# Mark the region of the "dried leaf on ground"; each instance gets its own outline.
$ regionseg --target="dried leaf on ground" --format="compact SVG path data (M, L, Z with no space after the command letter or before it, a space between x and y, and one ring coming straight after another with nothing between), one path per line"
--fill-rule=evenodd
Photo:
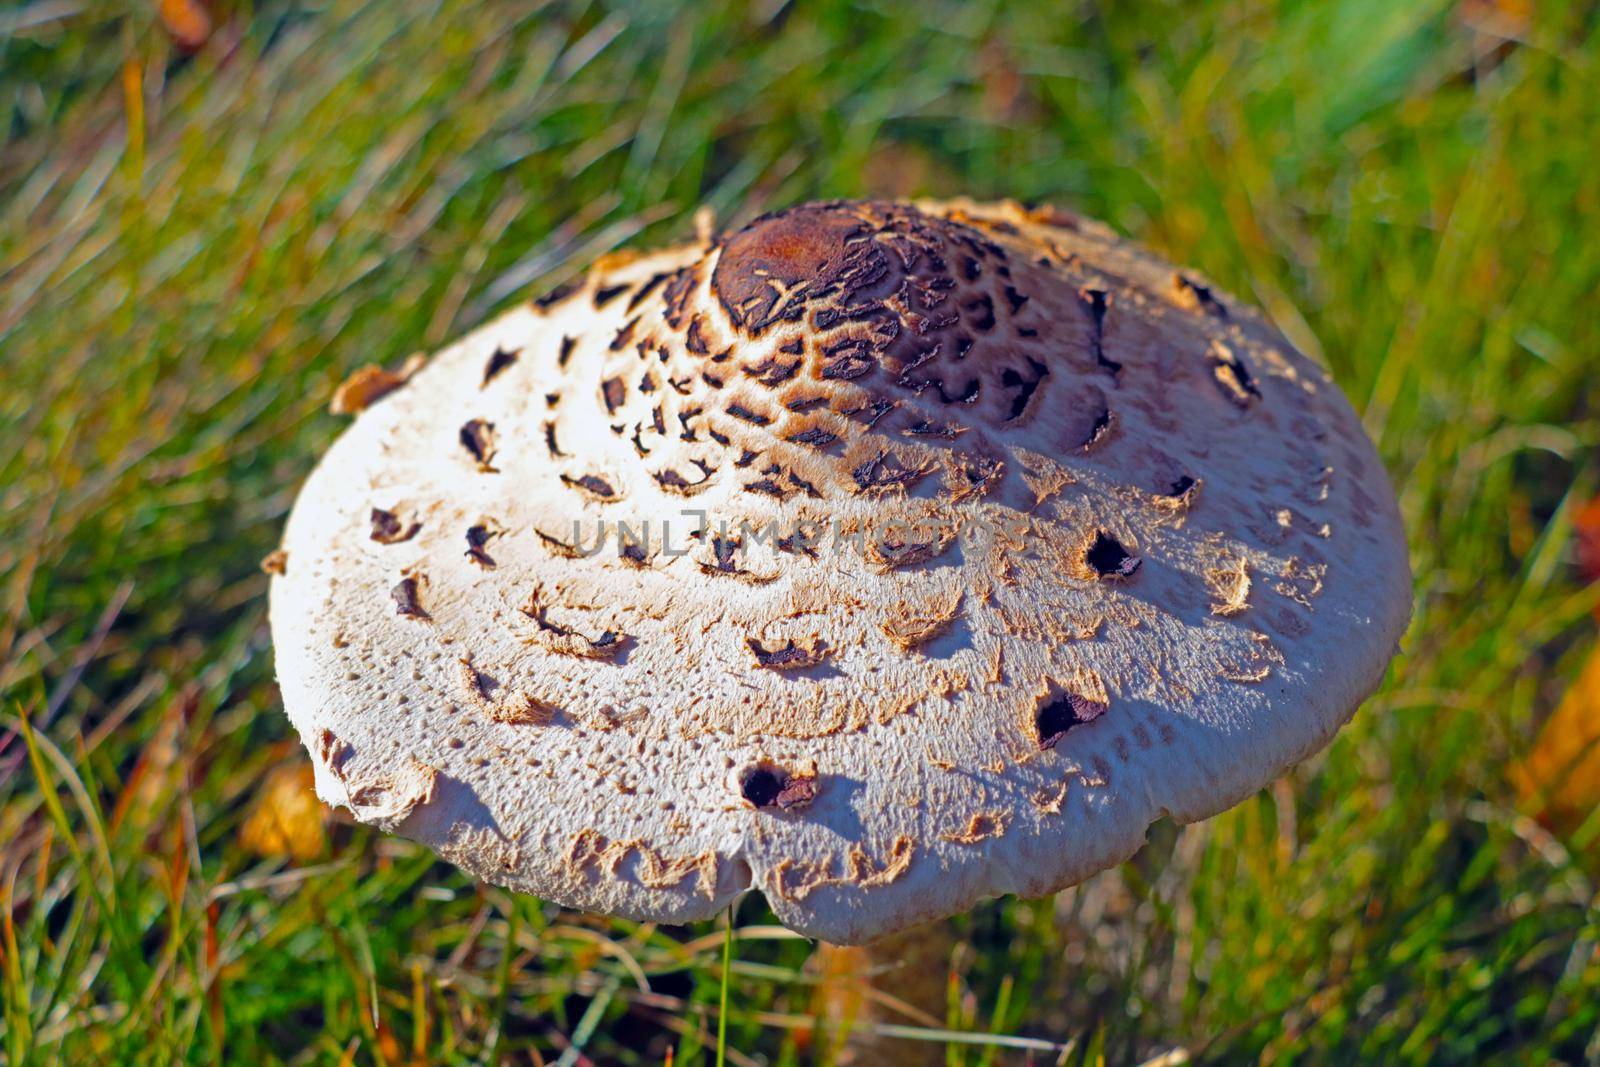
M1585 666L1567 690L1560 704L1543 726L1528 757L1512 771L1522 797L1554 825L1572 825L1582 821L1600 802L1600 646L1590 651Z
M288 857L298 862L311 861L324 852L327 842L324 826L325 810L314 793L312 768L306 761L274 767L262 782L251 810L240 832L240 842L248 851L263 857Z
M1578 510L1574 518L1574 527L1577 550L1577 560L1580 573L1585 582L1600 582L1600 497L1596 497ZM1596 615L1600 618L1600 608Z
M157 7L159 17L164 28L181 49L192 52L203 46L211 34L213 26L211 18L205 6L197 0L159 0Z

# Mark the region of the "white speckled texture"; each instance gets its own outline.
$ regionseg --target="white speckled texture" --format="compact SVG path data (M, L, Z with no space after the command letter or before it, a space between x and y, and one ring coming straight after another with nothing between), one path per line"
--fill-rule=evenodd
M314 757L319 794L491 881L584 909L672 922L708 917L750 886L762 890L782 921L803 933L847 944L958 911L995 893L1047 894L1132 855L1156 817L1195 821L1231 806L1328 741L1380 679L1408 618L1411 582L1393 493L1357 418L1330 379L1251 310L1092 222L1063 212L963 202L807 206L707 243L602 264L570 295L516 309L449 348L356 418L309 477L287 527L285 573L273 579L271 617L285 707ZM759 763L793 772L815 799L757 808L741 797L742 773ZM591 550L600 521L650 529L645 551L572 554L574 521ZM849 532L804 549L738 531L793 532L796 517ZM1128 575L1099 573L1088 551L1100 534L1140 562ZM1039 709L1071 705L1065 733L1041 739Z

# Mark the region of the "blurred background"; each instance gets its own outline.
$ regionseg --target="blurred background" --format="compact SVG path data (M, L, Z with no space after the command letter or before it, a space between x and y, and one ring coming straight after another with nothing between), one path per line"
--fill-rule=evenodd
M1399 489L1412 547L1417 612L1389 681L1327 751L1230 813L1189 828L1160 824L1132 862L1049 900L998 900L957 921L944 1018L886 1016L936 1044L939 1028L1016 1038L1010 1045L950 1044L949 1063L1600 1062L1600 657L1595 654L1600 560L1600 3L1553 0L1126 0L1114 2L603 3L14 0L0 12L0 1063L691 1063L714 1046L722 987L722 924L683 929L594 919L476 884L426 852L322 809L273 684L260 559L273 547L299 481L341 426L325 402L346 372L438 345L621 245L682 239L702 203L725 225L810 196L953 194L1054 201L1097 216L1261 306L1296 345L1325 361L1362 415ZM729 1063L848 1060L825 1025L808 943L781 935L758 898L743 902L728 995Z

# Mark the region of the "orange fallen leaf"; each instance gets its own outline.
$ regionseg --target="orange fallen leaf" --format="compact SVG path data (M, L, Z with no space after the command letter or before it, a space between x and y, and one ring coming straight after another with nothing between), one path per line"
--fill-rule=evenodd
M1583 580L1590 582L1600 581L1600 496L1578 509L1574 519L1578 566ZM1596 614L1600 617L1600 607Z
M1550 718L1545 722L1527 758L1513 769L1513 779L1525 802L1548 822L1572 826L1587 817L1600 802L1600 646L1590 652L1585 665Z
M312 768L305 761L273 767L264 780L240 833L240 843L250 852L263 857L288 857L298 862L307 862L323 854L327 844L324 822L325 810L314 793Z
M1544 723L1528 756L1512 769L1512 778L1526 807L1554 826L1577 826L1600 805L1600 646L1596 646L1550 718ZM1573 521L1578 568L1582 581L1600 582L1600 496L1577 508Z
M1527 35L1532 22L1533 8L1532 0L1462 0L1457 11L1458 17L1470 27L1482 32L1509 39L1519 39Z
M180 48L192 52L200 48L210 36L212 29L212 21L204 5L196 0L158 0L158 14L163 26Z

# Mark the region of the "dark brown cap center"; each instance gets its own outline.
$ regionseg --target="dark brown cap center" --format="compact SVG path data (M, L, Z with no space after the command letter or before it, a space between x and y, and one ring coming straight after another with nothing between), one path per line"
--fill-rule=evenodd
M775 322L797 320L809 300L834 291L854 273L857 281L865 283L875 271L860 272L864 262L874 259L869 224L838 205L808 204L761 218L730 237L725 245L712 278L712 289L735 325L757 335Z

